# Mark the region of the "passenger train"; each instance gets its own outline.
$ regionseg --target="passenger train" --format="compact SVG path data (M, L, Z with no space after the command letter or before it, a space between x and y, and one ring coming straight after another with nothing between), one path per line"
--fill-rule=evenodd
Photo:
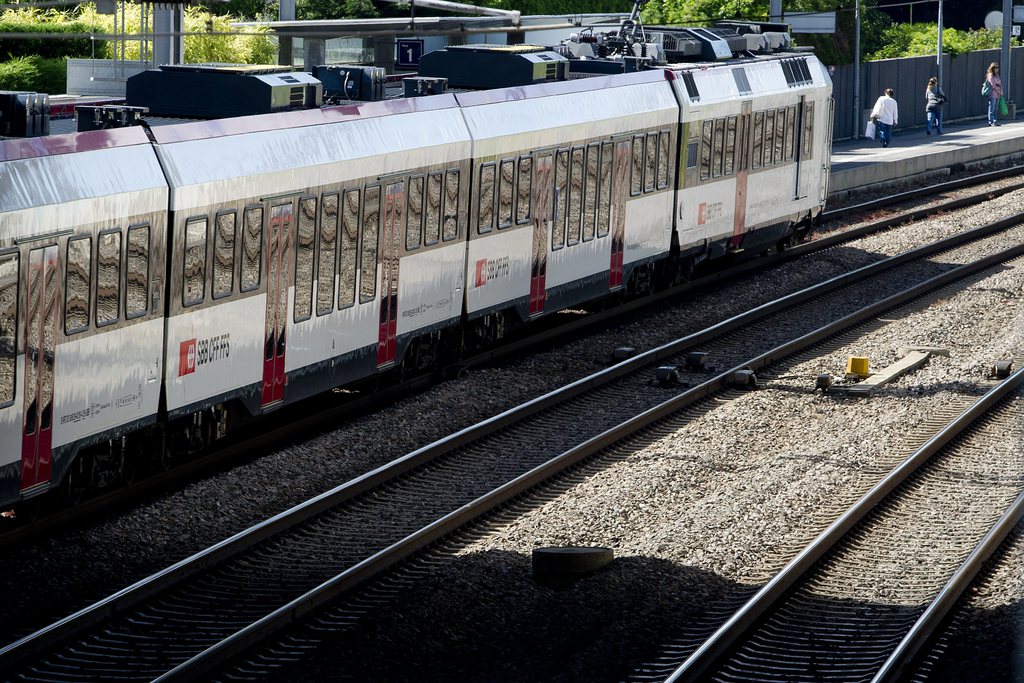
M499 340L509 329L567 307L648 291L685 277L695 265L743 250L762 251L800 236L823 209L828 184L832 100L829 73L811 53L782 50L516 87L361 103L277 114L0 141L0 511L57 488L73 498L88 488L123 480L157 456L194 451L250 419L324 391L402 369L429 371L470 346Z

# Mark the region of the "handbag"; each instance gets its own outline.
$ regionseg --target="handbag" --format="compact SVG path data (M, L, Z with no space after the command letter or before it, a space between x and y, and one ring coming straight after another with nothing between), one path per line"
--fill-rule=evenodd
M1004 117L1008 115L1008 107L1004 97L1000 97L998 105L999 109L999 114Z
M873 120L869 120L866 125L865 133L865 137L871 139L875 139L876 135L876 125Z
M991 84L988 80L984 80L981 89L981 94L984 98L990 96L992 88Z

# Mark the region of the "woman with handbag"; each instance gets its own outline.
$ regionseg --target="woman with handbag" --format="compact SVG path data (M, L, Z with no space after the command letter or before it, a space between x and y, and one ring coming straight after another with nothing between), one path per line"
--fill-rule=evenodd
M935 127L936 135L941 135L942 131L942 107L946 100L945 94L938 83L937 77L931 77L928 82L925 95L926 99L926 113L927 121L926 134L931 135L933 126Z
M883 147L887 147L891 141L893 127L898 124L898 106L894 96L893 88L887 88L874 105L870 118L876 124L878 131L878 138L881 142Z
M997 121L999 110L999 103L1003 96L1001 80L999 74L999 65L993 61L988 68L986 73L986 77L982 87L983 93L989 97L988 110L988 126L996 126L1000 125Z

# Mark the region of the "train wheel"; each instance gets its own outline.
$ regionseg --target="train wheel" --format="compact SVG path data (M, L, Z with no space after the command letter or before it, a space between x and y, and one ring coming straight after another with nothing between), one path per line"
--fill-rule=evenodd
M43 507L42 496L37 496L28 500L18 503L15 507L15 518L18 523L23 524L31 524L39 520L43 513Z
M61 496L66 503L72 507L78 506L84 499L89 487L89 469L87 465L85 455L75 458L64 479L61 486Z

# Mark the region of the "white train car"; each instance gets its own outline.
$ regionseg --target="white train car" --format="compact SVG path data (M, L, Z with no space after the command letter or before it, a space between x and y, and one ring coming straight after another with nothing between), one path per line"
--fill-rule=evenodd
M460 322L465 255L466 192L470 139L453 96L440 96L154 128L156 150L170 185L171 259L165 378L168 417L173 419L212 407L215 419L222 423L228 401L239 400L252 415L391 368L421 351L428 356L440 331Z
M147 136L140 127L37 139L0 141L0 500L6 503L29 499L64 481L70 493L103 476L93 471L124 471L119 437L156 421L161 386L167 185Z
M824 67L812 54L784 55L724 63L673 67L673 84L680 103L680 116L685 144L676 209L681 257L695 263L746 249L763 249L788 242L799 225L805 230L823 208L827 192L831 137L831 81Z
M634 73L456 95L473 139L474 184L471 198L466 305L469 320L491 315L500 328L509 312L521 321L622 290L640 273L648 274L657 260L668 256L672 240L673 177L675 168L679 108L663 71Z

